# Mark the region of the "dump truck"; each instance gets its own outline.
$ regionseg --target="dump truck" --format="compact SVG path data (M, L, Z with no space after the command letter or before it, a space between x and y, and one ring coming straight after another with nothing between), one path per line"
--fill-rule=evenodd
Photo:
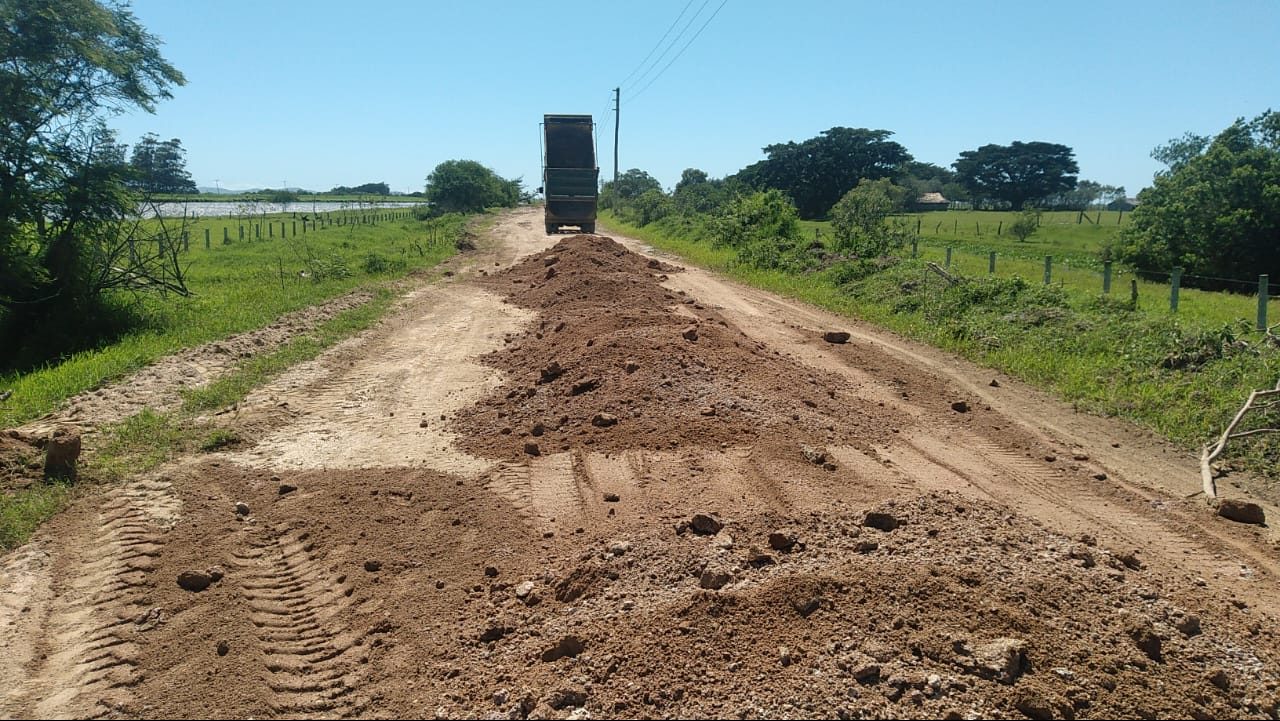
M597 215L598 181L599 170L596 163L593 120L591 115L566 115L546 114L542 123L543 179L543 191L545 198L544 220L547 235L557 233L566 227L577 227L581 233L594 233Z

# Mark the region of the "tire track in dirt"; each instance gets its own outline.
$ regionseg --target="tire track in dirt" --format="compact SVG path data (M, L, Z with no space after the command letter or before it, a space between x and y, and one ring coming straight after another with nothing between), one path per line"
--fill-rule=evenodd
M294 717L359 715L366 703L356 692L360 686L361 670L360 656L361 634L334 629L340 625L336 617L350 605L351 586L344 585L345 577L332 578L316 559L309 534L287 529L264 529L247 550L238 553L235 558L245 576L240 588L250 610L250 620L257 629L258 646L263 658L264 682L271 692L269 705L274 713Z
M950 468L993 498L1025 512L1032 501L1031 515L1057 524L1074 533L1108 533L1112 543L1125 543L1142 550L1149 560L1153 556L1202 576L1238 577L1238 565L1223 559L1223 540L1194 527L1188 528L1194 536L1185 535L1171 512L1153 510L1161 505L1160 501L1128 502L1116 496L1104 497L1091 489L1074 474L1046 467L1046 463L987 440L967 434L954 435L948 440L923 435L909 439L910 444L932 462ZM1265 567L1274 565L1256 557ZM1159 513L1161 518L1150 518L1152 513Z
M3 704L7 713L45 717L108 715L134 708L133 688L141 681L138 665L140 635L165 620L163 610L146 606L150 576L163 549L166 532L177 515L178 501L165 477L159 475L107 491L82 538L74 533L51 542L58 550L50 552L38 546L9 560L7 570L30 579L20 585L28 594L6 594L8 608L21 601L29 619L16 627L4 646L27 646L29 653L6 660L3 677L11 684ZM57 573L68 567L72 573Z

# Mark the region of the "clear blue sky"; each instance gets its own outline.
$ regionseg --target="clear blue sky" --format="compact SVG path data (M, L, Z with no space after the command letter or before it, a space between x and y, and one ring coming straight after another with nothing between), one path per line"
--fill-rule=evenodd
M885 128L919 160L948 166L962 150L1015 140L1060 142L1074 148L1083 178L1126 186L1131 194L1149 183L1158 165L1148 157L1152 147L1188 131L1212 135L1236 119L1280 107L1280 1L1118 0L1059 3L1015 1L930 2L729 0L685 52L637 96L721 4L721 0L651 0L645 3L556 2L339 2L327 0L134 0L133 11L189 81L153 114L124 115L111 121L127 144L148 132L181 139L197 184L237 188L289 185L315 189L385 180L397 191L420 190L435 164L456 157L478 160L506 177L523 176L528 187L540 185L539 124L543 113L589 113L597 116L602 175L613 173L611 92L644 59L685 7L694 24L648 77L623 83L620 168L643 168L671 188L685 167L698 167L719 178L759 159L764 145L807 138L833 126Z

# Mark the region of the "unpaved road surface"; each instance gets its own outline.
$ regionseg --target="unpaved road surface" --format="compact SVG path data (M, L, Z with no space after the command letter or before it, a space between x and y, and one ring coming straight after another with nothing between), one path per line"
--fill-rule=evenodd
M240 447L177 461L148 476L83 498L0 564L0 713L6 716L587 718L592 717L1275 717L1280 696L1280 645L1276 637L1278 551L1270 530L1219 519L1198 498L1195 460L1117 423L1081 416L1020 384L876 330L653 256L636 241L585 236L546 238L536 209L502 216L478 250L452 262L454 276L413 289L383 324L288 372L221 417L252 441ZM824 342L825 330L851 333L847 344Z

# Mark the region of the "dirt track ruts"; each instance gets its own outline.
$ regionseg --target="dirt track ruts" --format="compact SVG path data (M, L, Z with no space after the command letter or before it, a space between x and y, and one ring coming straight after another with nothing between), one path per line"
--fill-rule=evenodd
M243 447L174 462L151 476L79 500L0 566L0 714L6 716L287 717L310 716L735 716L1187 716L1275 717L1280 700L1274 591L1280 570L1272 531L1225 522L1192 495L1199 484L1194 459L1117 422L1083 416L1023 385L928 348L666 259L649 263L638 241L545 237L536 209L502 215L476 252L451 261L454 277L410 291L385 322L257 390L225 419L252 441ZM216 568L224 575L200 593L178 587L180 572ZM714 514L724 528L702 536L689 524L695 513ZM826 344L825 330L849 331L850 344Z

